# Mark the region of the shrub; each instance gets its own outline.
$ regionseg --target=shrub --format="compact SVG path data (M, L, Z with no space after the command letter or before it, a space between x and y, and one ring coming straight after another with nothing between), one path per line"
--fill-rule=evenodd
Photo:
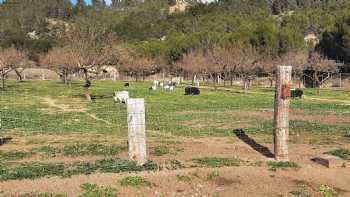
M184 175L177 175L176 177L178 181L185 182L190 182L192 180L191 177Z
M284 170L289 168L296 169L300 168L301 167L297 164L293 162L268 162L267 165L269 166L269 170L274 171L278 170L276 169L280 169Z
M213 172L209 172L207 175L207 180L211 180L215 179L215 178L220 176L219 172L217 171L211 171Z
M166 146L160 146L156 147L152 153L153 155L157 156L161 156L165 155L169 153L169 148Z
M337 196L337 192L331 187L326 185L321 185L319 188L319 193L324 197L333 197Z
M350 160L350 149L338 149L334 150L326 153L329 154L330 154L341 158L346 160Z
M85 193L79 196L80 197L116 197L117 195L117 191L115 188L107 187L100 187L95 184L86 183L82 185L81 184L81 188L85 190Z
M232 166L239 166L241 161L237 159L222 158L212 157L206 157L202 158L192 159L194 160L192 161L202 166L211 167L215 167Z
M151 186L152 184L148 181L143 178L144 177L136 176L128 176L130 177L126 177L122 179L121 178L120 185L123 186L129 186L136 187L147 186Z

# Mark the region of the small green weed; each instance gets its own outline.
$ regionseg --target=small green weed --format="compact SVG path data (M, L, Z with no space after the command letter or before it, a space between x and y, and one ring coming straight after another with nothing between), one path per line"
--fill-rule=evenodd
M320 194L324 197L333 197L337 196L337 192L331 187L327 185L321 185L318 190Z
M46 143L46 141L41 139L29 139L24 143L27 145L38 144L42 144Z
M9 152L0 152L0 160L6 160L4 161L11 160L16 160L21 159L28 158L32 156L32 153L31 152L19 151L11 151Z
M42 193L40 194L24 194L19 196L22 197L66 197L66 195L62 194L56 194L46 193Z
M0 180L11 180L32 179L50 176L61 176L65 177L80 174L90 174L96 172L106 172L115 173L124 172L147 171L153 171L158 169L157 165L151 162L146 163L142 166L137 165L136 162L120 159L104 159L102 160L98 160L94 163L84 162L77 162L69 165L65 165L61 163L50 164L40 163L25 163L18 166L13 167L3 166L0 165Z
M86 191L86 192L78 197L116 197L117 195L117 191L115 188L109 187L99 187L99 186L95 184L86 183L82 185L81 184L81 188Z
M350 160L350 149L338 149L331 151L326 153L326 154L330 154L341 158L346 160Z
M239 166L241 162L241 161L237 159L222 158L212 157L203 157L205 158L201 158L193 159L193 162L202 166L211 167L215 167L232 166Z
M129 176L127 177L126 177L120 180L120 185L125 187L128 186L135 187L148 186L148 187L152 186L151 182L148 181L143 178L144 177L138 176Z
M33 148L29 151L18 151L0 152L0 160L6 161L17 160L31 157L36 154L46 157L55 157L59 155L69 156L74 157L86 155L99 155L106 156L115 155L123 151L127 150L127 146L108 146L101 144L76 144L74 145L67 145L61 148L59 147L48 146L44 146Z
M173 170L185 168L187 167L179 161L174 159L172 160L169 161L171 162L167 162L165 168L169 170Z
M87 155L104 155L102 156L114 155L126 150L128 148L125 146L108 146L101 144L76 144L72 145L66 145L62 148L53 147L49 146L45 146L37 148L35 148L31 151L42 154L46 154L52 156L59 154L61 154L67 156L71 156L73 157Z
M34 148L31 150L32 153L44 155L50 157L54 157L59 154L60 154L60 150L58 148L51 146L44 146L40 147Z
M276 170L281 169L283 170L291 168L292 169L297 169L301 167L297 164L293 162L273 162L271 161L267 163L267 164L269 168L269 170L274 171L278 171Z
M125 146L108 146L101 144L78 144L74 145L70 145L64 146L63 150L62 151L64 155L71 156L90 155L101 155L105 156L110 155L114 155L123 151L127 150L127 147Z
M310 194L308 189L306 185L299 185L298 188L295 188L297 189L290 192L288 192L294 196L299 197L312 197L312 195Z
M170 151L168 147L166 146L157 146L152 153L153 155L158 156L162 156L168 154Z
M193 179L189 176L185 175L178 175L176 176L177 180L177 181L184 182L189 182Z
M213 172L209 172L207 175L207 180L211 181L211 180L215 179L215 178L220 176L219 172L217 171L211 171Z

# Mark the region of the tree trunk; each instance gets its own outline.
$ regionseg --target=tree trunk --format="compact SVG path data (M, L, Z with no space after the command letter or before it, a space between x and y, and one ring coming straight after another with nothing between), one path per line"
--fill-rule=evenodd
M67 85L67 81L68 83L67 78L67 72L64 68L62 75L63 75L62 78L63 76L63 81L65 85Z
M214 90L217 91L217 83L215 79L214 82Z
M196 77L197 78L195 74L192 79L192 86L194 86L196 81Z
M274 81L272 77L269 79L270 83L270 88L274 87L273 86L273 81Z
M320 95L320 91L321 85L318 74L317 75L317 71L315 71L314 74L315 87L317 90L317 95Z
M20 72L16 69L14 69L15 72L19 81L23 81L23 78Z
M85 88L85 96L87 100L87 101L91 102L92 100L92 99L90 91L90 86L86 87ZM88 77L88 73L86 69L84 69L84 73L85 79L86 84L91 84L91 82L90 82Z
M5 90L5 75L3 70L1 74L2 78L2 90Z
M248 89L248 81L246 77L245 76L242 78L243 82L243 89L245 93Z

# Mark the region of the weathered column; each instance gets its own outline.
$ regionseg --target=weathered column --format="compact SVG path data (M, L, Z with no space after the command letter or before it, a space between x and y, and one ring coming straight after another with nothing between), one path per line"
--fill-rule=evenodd
M276 89L275 95L274 116L274 149L275 159L278 161L289 161L288 152L288 146L289 124L289 103L291 84L290 86L291 80L292 66L280 66L277 70Z
M127 100L127 107L128 119L127 117L128 125L128 138L129 154L129 158L132 160L136 161L139 165L143 165L147 161L146 154L146 145L145 122L145 110L144 99L131 99L131 98Z

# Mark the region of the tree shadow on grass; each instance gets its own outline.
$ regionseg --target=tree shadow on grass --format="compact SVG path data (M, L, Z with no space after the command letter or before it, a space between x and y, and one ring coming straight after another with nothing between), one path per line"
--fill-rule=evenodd
M269 158L273 158L274 156L274 154L266 147L258 143L253 139L248 136L244 131L243 129L234 129L233 131L239 139L240 139L245 143L251 147L256 151Z

